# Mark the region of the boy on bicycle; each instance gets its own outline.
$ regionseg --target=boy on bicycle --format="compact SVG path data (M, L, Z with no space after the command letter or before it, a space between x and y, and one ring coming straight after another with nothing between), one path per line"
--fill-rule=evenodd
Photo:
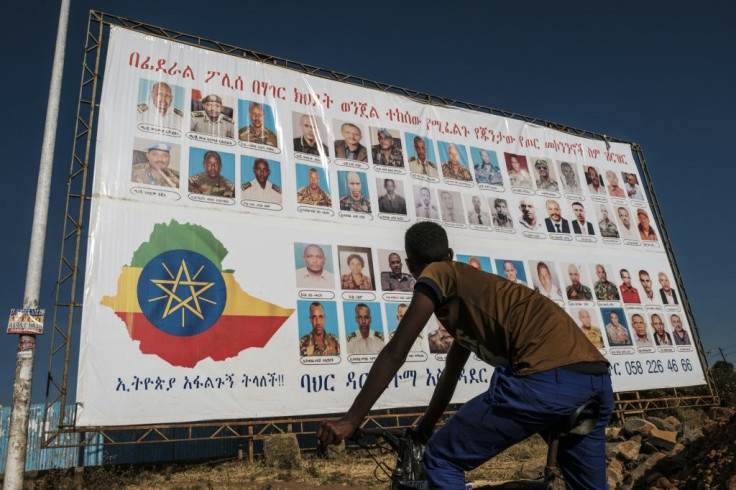
M447 355L445 368L417 430L419 437L427 441L423 462L431 488L465 489L464 472L473 469L502 451L536 433L544 433L571 414L586 401L595 399L600 407L600 414L594 430L586 436L566 436L559 441L558 464L566 480L573 488L606 489L605 460L605 428L614 406L608 363L567 314L557 304L527 287L454 261L445 230L435 223L421 222L410 227L404 235L408 269L417 280L412 300L393 337L378 355L361 390L349 410L342 418L321 423L317 433L321 444L336 444L353 433L402 365L414 342L433 312L455 340ZM432 430L452 398L460 373L471 352L495 367L488 391L465 403L450 420L432 436Z

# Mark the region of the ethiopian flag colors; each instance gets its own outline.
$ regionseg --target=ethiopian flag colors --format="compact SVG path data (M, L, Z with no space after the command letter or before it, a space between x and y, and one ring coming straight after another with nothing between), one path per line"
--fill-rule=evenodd
M236 281L231 270L222 270L221 262L228 252L209 230L197 225L181 224L173 220L168 224L156 224L149 241L141 244L134 254L130 265L123 267L117 282L117 295L103 297L101 304L112 309L125 324L132 340L140 341L140 351L145 354L155 354L173 366L193 367L201 360L208 358L218 361L236 356L246 348L263 348L294 310L280 307L247 294Z

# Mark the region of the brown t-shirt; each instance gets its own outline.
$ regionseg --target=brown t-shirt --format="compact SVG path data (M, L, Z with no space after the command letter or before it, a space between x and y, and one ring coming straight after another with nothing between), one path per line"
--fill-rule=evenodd
M446 261L432 263L424 269L416 285L426 285L435 293L435 315L459 344L470 350L487 363L496 366L510 366L516 375L524 375L582 362L607 362L581 331L567 313L554 302L525 286L482 271L463 263Z

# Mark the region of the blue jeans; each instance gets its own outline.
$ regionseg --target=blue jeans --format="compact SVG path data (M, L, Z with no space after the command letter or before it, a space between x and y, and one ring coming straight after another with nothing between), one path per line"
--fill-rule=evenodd
M464 404L456 414L431 437L425 449L424 464L431 488L449 490L465 488L464 472L475 468L502 451L536 433L547 431L593 397L600 405L600 415L593 431L585 436L568 435L559 440L558 465L569 485L576 489L606 489L605 440L605 427L614 408L614 399L609 375L588 375L557 368L525 376L514 376L509 368L496 368L487 393L481 394Z

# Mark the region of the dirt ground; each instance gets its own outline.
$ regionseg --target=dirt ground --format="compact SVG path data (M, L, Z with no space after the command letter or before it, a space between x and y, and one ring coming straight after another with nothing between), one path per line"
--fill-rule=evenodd
M317 488L328 490L370 490L387 488L387 476L381 472L376 463L362 448L350 448L336 458L329 459L319 458L313 453L302 454L300 461L289 468L276 468L267 466L262 463L233 460L190 465L173 465L154 467L105 467L85 468L83 472L75 474L71 471L51 472L38 476L32 484L34 489L113 489L173 489L184 490L207 489L224 489L291 490ZM474 480L480 483L503 481L516 478L521 465L543 464L546 457L546 446L540 437L536 436L515 446L468 474L468 480ZM395 460L391 455L380 455L376 448L370 451L378 459L392 465Z

